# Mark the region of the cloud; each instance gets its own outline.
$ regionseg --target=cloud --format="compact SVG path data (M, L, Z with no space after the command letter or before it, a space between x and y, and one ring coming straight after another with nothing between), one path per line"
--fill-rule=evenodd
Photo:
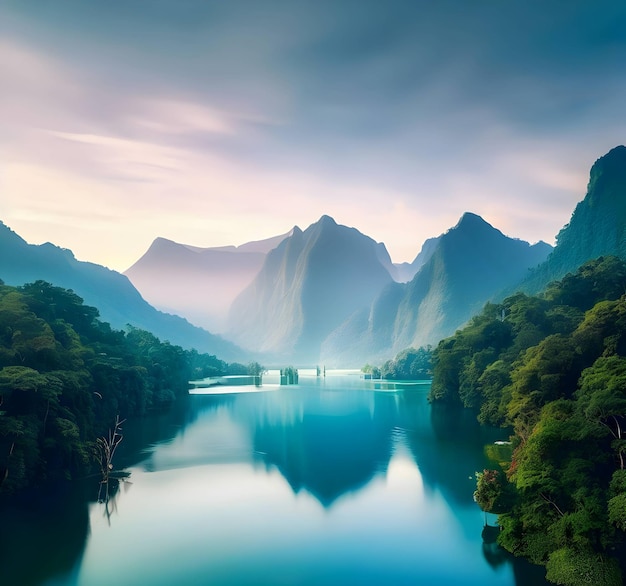
M296 223L304 227L326 213L387 243L395 260L412 260L424 239L446 231L466 211L477 212L511 236L551 240L583 195L592 160L624 140L626 84L623 80L625 8L613 4L602 11L585 3L529 2L521 4L477 2L459 9L459 2L271 2L154 2L146 12L144 2L86 3L75 0L59 3L5 2L0 11L0 75L4 82L0 98L1 137L4 155L2 217L34 241L45 239L45 218L67 246L94 260L126 268L157 235L203 246L237 243L282 233ZM87 223L92 212L97 230L112 229L118 234L110 252L90 242L88 229L73 235L68 217Z

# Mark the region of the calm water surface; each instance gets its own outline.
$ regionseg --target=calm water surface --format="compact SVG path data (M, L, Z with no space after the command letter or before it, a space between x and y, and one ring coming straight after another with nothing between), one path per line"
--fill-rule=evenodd
M542 570L507 555L481 538L485 517L472 500L475 471L485 468L484 445L502 438L502 431L480 428L469 413L432 408L426 403L427 385L405 386L395 390L351 376L301 379L299 387L266 386L259 392L192 396L170 414L127 423L118 462L132 474L108 504L96 503L97 483L74 483L71 494L45 494L31 508L3 510L0 534L0 584L61 586L284 585L544 585Z

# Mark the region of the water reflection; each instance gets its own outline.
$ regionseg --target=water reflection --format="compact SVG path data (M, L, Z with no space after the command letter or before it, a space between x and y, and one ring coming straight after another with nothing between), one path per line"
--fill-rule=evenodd
M426 388L406 387L400 392L371 392L381 384L373 382L368 390L363 390L363 381L351 381L360 388L352 388L345 382L339 391L331 380L329 385L321 385L314 379L316 386L297 390L291 389L262 394L245 394L196 397L204 401L202 408L205 412L226 409L230 423L235 422L250 438L250 445L240 445L239 460L249 458L279 470L296 494L303 489L316 497L325 508L345 494L359 491L377 475L384 475L398 442L408 446L424 480L427 492L440 491L453 503L466 505L473 504L474 474L488 465L483 452L484 445L502 437L502 430L479 427L472 412L439 405L432 407L425 401ZM220 440L212 443L222 446L233 443L237 432L215 417L210 425L219 427ZM200 460L205 463L215 461L207 447ZM388 387L395 388L394 383L387 383Z
M79 563L84 553L89 532L89 521L88 502L82 486L77 485L68 490L49 489L45 494L28 495L19 502L4 503L0 509L0 583L4 586L37 586L45 583L53 576L64 575L70 577ZM97 489L97 483L91 487Z
M300 386L258 393L193 396L170 413L126 423L117 466L130 468L132 476L105 509L86 502L95 498L97 483L33 513L12 511L0 527L0 584L63 585L204 583L236 585L251 584L336 584L429 583L525 586L543 584L542 571L507 555L489 539L481 540L482 515L472 500L474 472L486 466L483 445L501 437L502 431L480 428L470 413L427 405L425 388L409 387L402 391L382 390L353 378L301 380Z
M362 391L322 391L310 393L280 393L269 395L249 428L256 457L268 467L275 466L287 481L295 494L304 489L315 497L323 506L328 507L337 499L347 493L357 491L367 484L376 474L385 474L393 449L393 438L391 432L395 425L397 412L394 397L377 394L362 396Z

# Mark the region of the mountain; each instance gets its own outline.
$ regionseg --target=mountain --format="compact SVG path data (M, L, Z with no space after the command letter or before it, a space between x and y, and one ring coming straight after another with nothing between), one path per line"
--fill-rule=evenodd
M0 277L6 284L17 286L38 280L44 280L61 287L71 289L88 304L98 309L102 320L110 323L114 328L123 329L128 324L151 332L164 341L216 355L225 360L241 360L245 354L233 344L207 331L192 325L181 317L160 312L145 301L137 290L124 275L93 263L78 261L70 250L60 248L50 243L39 245L29 244L0 221Z
M322 349L322 361L329 365L337 364L358 366L366 361L387 358L407 347L435 344L441 339L452 334L491 299L505 287L520 280L529 268L536 266L545 259L553 248L542 241L532 246L526 242L508 237L475 214L466 213L454 227L434 241L428 258L411 281L405 284L393 283L382 291L367 310L362 310L354 314L325 340Z
M368 306L384 287L393 282L389 270L393 266L385 247L355 229L340 225L328 216L322 216L318 222L311 225L304 232L297 228L273 250L268 254L261 270L255 279L234 301L229 316L229 336L241 346L279 356L281 360L289 360L315 364L319 359L321 342L359 308Z
M283 240L293 233L289 233L268 239L246 243L238 247L233 246L202 248L181 244L162 238L157 238L143 256L124 273L141 293L149 303L162 310L186 317L193 323L214 331L223 331L226 327L228 312L233 301L258 273L268 252L277 246Z
M395 273L392 275L397 282L405 283L411 281L412 279L419 270L430 258L436 249L440 237L433 238L430 238L425 241L420 252L411 263L394 263Z
M569 272L573 272L586 261L606 255L614 255L626 259L626 146L617 146L595 162L590 171L590 178L585 198L577 204L570 221L558 234L555 248L546 261L529 275L520 286L522 290L533 293L543 290L548 283L560 279Z

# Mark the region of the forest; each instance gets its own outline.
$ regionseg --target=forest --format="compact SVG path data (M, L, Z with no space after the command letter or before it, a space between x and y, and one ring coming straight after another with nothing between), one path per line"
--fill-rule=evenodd
M388 360L380 367L368 363L360 369L365 374L369 374L375 379L398 380L421 380L430 379L432 375L432 347L430 346L416 348L410 347L401 351L392 359Z
M433 379L429 400L457 403L474 410L482 423L508 427L511 431L511 445L498 449L488 448L488 454L495 455L494 468L477 473L476 500L483 510L499 514L499 542L507 551L547 567L547 579L558 584L621 585L625 559L626 503L626 263L615 257L600 257L548 286L541 296L514 294L500 303L490 303L468 325L440 343L433 352Z
M0 494L11 494L46 481L71 478L90 472L97 459L97 439L107 434L117 420L168 407L173 401L188 394L188 380L241 370L242 365L230 365L211 355L201 354L161 341L150 333L129 326L126 331L117 331L98 319L98 310L88 306L73 292L39 281L19 287L6 286L0 282Z

